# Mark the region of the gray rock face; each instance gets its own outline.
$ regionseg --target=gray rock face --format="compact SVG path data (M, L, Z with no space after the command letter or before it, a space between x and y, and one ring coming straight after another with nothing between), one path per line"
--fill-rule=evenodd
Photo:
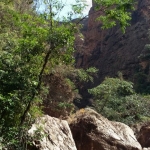
M119 122L114 122L110 121L94 111L94 110L88 108L80 111L76 114L72 120L71 124L70 122L70 127L78 150L141 150L142 148L141 146L136 139L133 132L131 128L124 124Z
M58 119L56 118L51 117L47 115L45 115L37 120L35 124L33 124L31 128L28 132L31 137L33 137L34 140L32 148L29 149L34 150L32 149L40 150L77 150L73 139L72 136L71 132L68 125L67 121Z

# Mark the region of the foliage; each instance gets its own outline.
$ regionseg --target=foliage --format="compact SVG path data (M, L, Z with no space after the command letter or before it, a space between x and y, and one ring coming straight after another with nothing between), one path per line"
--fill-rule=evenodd
M150 94L150 44L146 44L139 57L138 56L140 63L138 64L140 64L139 68L135 75L134 76L135 84L135 88L138 93ZM148 35L150 35L150 30L148 30Z
M77 5L72 5L73 10L69 12L67 17L60 18L59 15L64 5L60 0L44 0L47 10L41 14L39 14L32 9L31 5L32 1L24 0L3 1L0 2L0 22L1 20L0 29L0 95L0 132L1 142L5 148L12 149L25 149L27 141L27 130L34 121L34 118L41 115L41 105L45 103L44 98L49 98L49 104L53 106L54 110L59 109L61 113L65 111L72 112L72 105L71 100L74 96L74 90L80 86L80 81L93 81L91 75L97 71L95 68L90 68L86 70L73 68L74 60L73 54L74 52L74 47L75 33L80 32L78 27L74 22L69 22L73 15L79 15L84 7L84 2L76 0ZM73 67L69 69L57 71L57 66L69 66ZM122 91L117 91L121 94L125 94L131 92L130 87L127 83L129 87ZM50 79L48 84L47 82L48 76Z
M0 119L1 117L0 126L0 135L5 146L10 147L10 145L15 145L12 147L19 145L19 141L21 141L17 136L21 135L22 129L24 129L20 126L21 122L21 118L33 94L36 90L36 87L38 83L38 75L40 71L42 60L43 62L43 57L39 55L44 49L44 43L46 40L47 33L47 29L43 29L40 27L45 21L42 19L35 16L32 16L26 13L25 14L21 14L15 10L12 6L3 4L5 3L0 3L1 11L1 20L0 33L1 31L0 39L1 43L0 52L0 104L1 102L0 109ZM26 117L26 121L30 124L30 119L35 116L35 114L28 112L31 116ZM37 98L35 98L33 105L33 109L35 104L37 102Z
M127 124L130 124L141 121L143 119L142 118L146 117L150 118L149 111L150 111L149 107L150 103L149 97L146 97L138 95L134 92L133 88L133 84L130 82L125 81L117 78L106 78L100 85L94 88L89 90L90 93L93 94L93 95L95 99L95 107L97 111L106 117L111 120L119 121L123 122Z
M77 72L78 77L79 75L79 80L82 81L88 82L89 81L93 82L93 76L97 74L98 71L99 70L94 67L91 67L85 70L83 69L78 69Z
M77 97L81 97L80 96L78 93L78 87L81 82L93 81L93 73L94 75L97 71L98 70L94 68L90 68L86 70L81 69L77 69L72 66L68 65L59 65L52 69L51 74L46 75L43 79L45 79L44 80L45 85L43 86L48 88L48 93L44 99L43 101L44 105L44 112L45 112L51 116L58 117L64 117L64 118L73 112L74 110L73 100Z
M119 24L123 33L125 32L126 27L130 25L129 22L131 19L131 10L135 9L134 8L134 6L135 0L95 0L93 1L97 4L95 6L97 11L101 11L103 15L99 16L97 19L97 20L101 20L103 24L102 28L104 29L111 28Z
M48 92L45 98L44 97L43 103L44 107L43 108L44 112L45 112L51 116L56 117L65 117L69 115L74 109L74 106L72 102L74 97L74 92L75 92L72 87L70 83L68 82L67 78L64 77L62 73L57 71L57 72L47 75L43 78L45 85L46 88L47 86Z
M42 87L43 83L43 77L51 73L52 69L59 64L73 64L74 60L73 56L74 48L74 35L78 30L73 23L61 23L55 20L52 12L50 10L50 14L44 14L46 18L41 15L36 14L35 12L29 13L25 10L23 14L21 9L15 9L12 1L11 5L10 3L0 3L1 12L0 41L1 41L0 54L0 104L1 102L0 111L0 134L2 141L1 141L7 148L16 149L20 147L21 142L25 141L20 137L23 133L25 135L26 131L34 120L34 118L41 114L39 105L40 106L44 97L43 92L44 87ZM62 85L63 83L58 83L58 85ZM54 82L51 86L54 86ZM53 87L50 88L54 90Z

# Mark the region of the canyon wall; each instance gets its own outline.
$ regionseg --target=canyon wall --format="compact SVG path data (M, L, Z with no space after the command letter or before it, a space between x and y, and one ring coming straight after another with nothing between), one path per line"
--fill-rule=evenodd
M110 29L104 30L100 29L102 25L100 21L96 21L96 18L101 15L102 11L94 11L94 3L89 12L89 17L83 20L83 27L82 32L84 36L84 40L78 40L75 45L80 45L77 49L80 49L76 56L76 67L80 68L84 68L95 67L99 69L97 79L96 77L94 83L89 83L79 90L86 102L90 97L87 91L87 89L91 88L98 85L103 81L105 77L118 77L118 72L122 73L124 79L129 80L133 82L136 82L135 74L140 71L141 67L140 66L141 63L138 57L143 53L145 45L150 43L150 39L148 37L148 31L150 28L150 0L138 0L135 9L132 13L132 19L129 26L127 27L125 35L123 34L118 26ZM150 75L150 68L149 73ZM145 62L142 63L145 64Z
M140 62L138 58L142 53L146 44L150 43L148 36L148 30L150 27L150 0L139 0L136 6L136 10L132 13L132 17L131 24L126 30L126 34L123 34L118 26L111 29L103 30L101 28L101 22L96 21L96 18L102 14L94 10L94 7L91 8L89 12L89 18L84 19L84 25L82 31L84 36L84 40L78 40L77 45L81 45L77 47L78 54L77 52L76 57L76 67L81 68L88 68L93 66L99 69L98 76L95 80L94 85L88 83L87 87L90 88L99 84L103 81L106 76L112 77L116 77L119 71L121 72L124 78L130 80L134 82L136 72L138 72L140 68L139 65Z

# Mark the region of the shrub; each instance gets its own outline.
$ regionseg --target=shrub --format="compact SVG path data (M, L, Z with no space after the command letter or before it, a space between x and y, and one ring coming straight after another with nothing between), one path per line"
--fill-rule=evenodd
M148 113L150 110L150 99L148 96L146 97L139 95L136 94L133 89L133 84L130 82L125 81L117 78L106 78L100 85L94 88L89 90L89 93L93 94L95 101L94 105L96 110L103 115L109 119L112 120L123 122L127 124L130 124L141 121L145 118L149 119L150 117L149 113Z

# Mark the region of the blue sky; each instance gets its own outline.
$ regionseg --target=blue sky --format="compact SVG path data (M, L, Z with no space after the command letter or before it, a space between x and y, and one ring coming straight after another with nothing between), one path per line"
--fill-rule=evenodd
M74 1L76 0L59 0L63 2L61 3L65 3L65 6L60 15L63 16L64 16L68 13L67 12L71 10L71 9L70 5L73 4L77 3ZM92 0L84 0L87 6L83 12L84 16L87 15L92 5ZM44 3L43 5L40 1L42 0L39 0L40 5L39 6L38 10L40 11L44 11L45 10Z
M86 4L87 5L89 5L85 8L84 13L86 15L87 15L92 5L92 0L84 0ZM66 2L68 5L69 7L69 4L75 4L75 0L65 0L63 1L67 1Z

